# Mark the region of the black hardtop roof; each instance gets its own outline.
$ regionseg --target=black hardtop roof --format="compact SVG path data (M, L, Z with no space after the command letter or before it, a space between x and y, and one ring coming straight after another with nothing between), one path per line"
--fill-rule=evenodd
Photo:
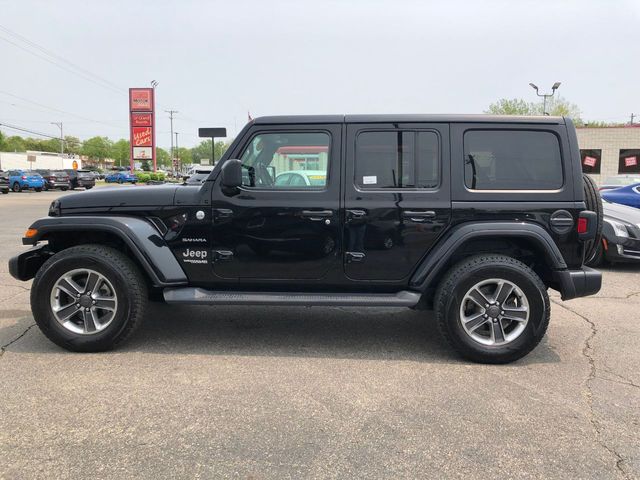
M554 124L565 124L565 119L560 116L524 116L502 115L474 114L349 114L345 115L296 115L268 116L258 117L252 121L256 124L290 124L341 123L517 123Z

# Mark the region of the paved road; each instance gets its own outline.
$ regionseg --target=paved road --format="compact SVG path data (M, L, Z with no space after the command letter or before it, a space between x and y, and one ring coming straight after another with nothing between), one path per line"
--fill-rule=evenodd
M29 308L29 284L14 281L7 273L6 259L22 249L19 237L32 220L43 215L56 193L12 194L0 197L0 346L0 478L353 478L554 478L621 479L640 478L640 266L606 270L603 291L596 297L562 303L555 295L551 325L546 340L527 358L509 366L485 366L466 363L453 356L435 333L431 315L407 310L322 308L154 307L135 338L118 351L102 354L71 354L53 345L34 327Z

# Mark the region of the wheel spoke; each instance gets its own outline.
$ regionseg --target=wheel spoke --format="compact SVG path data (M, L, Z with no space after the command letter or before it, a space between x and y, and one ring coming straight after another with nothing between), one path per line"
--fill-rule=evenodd
M505 337L503 328L500 320L493 322L491 322L492 328L492 339L493 339L495 343L502 343L505 341Z
M466 328L471 332L475 331L475 330L488 321L488 319L484 317L484 314L477 314L476 316L470 317L463 319Z
M75 304L71 304L61 307L57 310L53 310L55 314L60 321L65 321L75 314L78 310Z
M503 281L498 286L495 299L497 303L503 304L506 299L510 296L514 289L514 286L511 284Z
M96 286L97 287L100 282L101 284L101 279L99 275L94 272L90 272L88 275L83 294L84 293L91 293L95 290L97 290Z
M92 333L96 331L97 329L93 313L91 310L85 310L87 309L83 310L83 315L84 329L86 333Z
M106 310L110 311L114 311L116 307L116 303L115 299L100 297L99 297L95 299L95 303L94 307L98 309Z
M78 295L82 293L82 288L69 278L68 280L63 278L57 283L56 287L64 292L68 295L72 297L76 297Z
M508 319L521 322L527 320L528 309L525 307L503 307L504 314L503 317Z
M490 303L489 300L484 295L478 288L474 288L468 293L468 297L474 302L478 305L483 308L485 308L485 305Z

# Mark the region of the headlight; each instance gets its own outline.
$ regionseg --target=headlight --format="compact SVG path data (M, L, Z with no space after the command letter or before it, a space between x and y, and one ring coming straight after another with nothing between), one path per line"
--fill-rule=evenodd
M629 234L625 225L622 223L608 219L604 221L606 221L611 225L613 229L616 236L619 237L624 238L628 238Z

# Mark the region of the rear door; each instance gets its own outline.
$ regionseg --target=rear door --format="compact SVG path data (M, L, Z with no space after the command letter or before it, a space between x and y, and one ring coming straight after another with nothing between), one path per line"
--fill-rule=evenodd
M344 266L346 276L352 280L397 281L410 278L411 274L449 223L451 215L449 152L449 124L348 124L347 129L347 140L345 176L345 243Z

